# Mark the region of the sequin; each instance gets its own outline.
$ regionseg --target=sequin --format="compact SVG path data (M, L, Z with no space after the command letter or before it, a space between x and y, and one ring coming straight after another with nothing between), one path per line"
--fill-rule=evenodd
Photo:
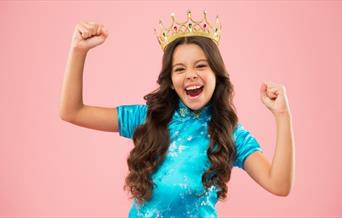
M161 165L152 175L152 180L155 185L152 193L152 197L149 201L139 205L134 198L128 215L130 218L141 217L160 217L189 218L193 217L200 218L217 218L218 216L215 206L218 200L218 195L219 187L211 186L206 192L201 181L202 175L208 168L211 164L207 156L207 151L209 143L208 123L211 118L211 106L207 105L196 114L191 111L180 99L178 106L168 126L170 138L170 144L164 161ZM135 128L146 121L147 111L147 105L122 105L117 107L119 132L120 136L132 139ZM244 160L253 152L262 150L256 139L239 123L234 130L232 135L236 148L236 156L234 162L234 166L244 169L243 166Z

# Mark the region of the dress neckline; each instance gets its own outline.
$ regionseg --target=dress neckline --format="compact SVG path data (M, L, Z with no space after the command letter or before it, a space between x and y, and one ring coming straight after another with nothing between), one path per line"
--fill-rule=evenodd
M183 118L190 118L201 119L205 119L210 118L212 107L211 108L211 103L209 103L200 109L201 110L194 111L184 104L184 102L179 98L178 106L177 111L178 115Z

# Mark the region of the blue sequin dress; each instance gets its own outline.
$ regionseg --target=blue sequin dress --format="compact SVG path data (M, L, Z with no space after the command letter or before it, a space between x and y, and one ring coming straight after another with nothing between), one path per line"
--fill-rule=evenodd
M217 193L220 188L212 185L206 193L202 181L202 175L211 165L206 153L209 145L208 122L211 117L211 107L208 105L201 109L200 113L193 113L180 99L178 106L168 126L170 137L170 145L165 160L157 170L152 175L154 186L151 199L147 202L139 205L134 198L129 213L129 218L141 217L148 218L162 217L167 218L218 218L215 206L218 200ZM120 136L132 139L135 128L139 125L144 124L147 114L147 105L142 104L138 105L122 105L117 107L118 117L118 126ZM236 148L236 157L234 161L234 166L244 169L243 165L246 158L255 151L262 151L258 142L239 122L237 126L234 130L232 135Z

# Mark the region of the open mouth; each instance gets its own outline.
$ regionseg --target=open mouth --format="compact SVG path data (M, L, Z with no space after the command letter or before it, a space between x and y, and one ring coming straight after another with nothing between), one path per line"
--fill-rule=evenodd
M198 96L202 93L204 86L201 86L197 87L191 87L187 89L185 89L186 94L192 97L194 97Z

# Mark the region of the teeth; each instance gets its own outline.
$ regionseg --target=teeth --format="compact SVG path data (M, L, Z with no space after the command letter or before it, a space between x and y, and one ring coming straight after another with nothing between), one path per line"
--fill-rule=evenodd
M192 90L200 88L202 86L189 86L191 87L187 87L186 90Z

